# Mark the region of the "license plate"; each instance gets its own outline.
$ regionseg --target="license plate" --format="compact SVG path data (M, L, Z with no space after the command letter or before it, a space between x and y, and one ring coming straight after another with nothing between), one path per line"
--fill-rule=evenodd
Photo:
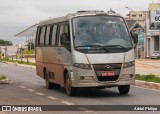
M102 72L102 76L115 76L115 72L113 71L105 71L107 72Z

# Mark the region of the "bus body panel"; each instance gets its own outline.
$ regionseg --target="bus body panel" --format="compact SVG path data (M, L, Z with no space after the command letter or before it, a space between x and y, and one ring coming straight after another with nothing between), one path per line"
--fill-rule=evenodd
M37 47L36 52L36 56L37 70L37 74L41 76L42 78L46 78L44 76L44 69L46 69L48 74L50 78L51 83L52 82L55 82L59 84L61 81L60 77L64 74L59 71L63 68L63 67L61 62L59 61L57 60L59 60L56 47Z
M87 61L84 63L89 64L93 65L92 66L92 70L88 70L77 68L74 67L73 70L72 82L74 87L93 87L105 85L105 86L109 86L114 85L112 86L121 85L134 84L135 76L135 66L134 66L127 68L123 68L123 64L126 62L134 61L134 49L131 50L125 53L119 53L109 54L84 54L77 52L74 53L75 57L73 58L80 58L78 59L74 59L74 62L77 63L82 63L83 61ZM118 80L109 82L110 81L104 81L102 82L97 80L97 77L95 71L93 67L94 64L109 64L112 63L122 63ZM86 58L88 58L88 61L82 58L86 55ZM84 77L84 80L80 80L81 75L82 76ZM130 79L130 75L133 75L132 79L131 77ZM86 76L86 81L85 79ZM76 61L77 60L79 61Z

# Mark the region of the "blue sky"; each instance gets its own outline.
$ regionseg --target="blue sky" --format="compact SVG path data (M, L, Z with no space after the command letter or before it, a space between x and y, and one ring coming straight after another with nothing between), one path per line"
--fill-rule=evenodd
M107 11L111 8L118 13L122 14L124 17L130 10L125 8L126 6L136 11L144 11L148 9L148 4L152 2L152 0L0 0L0 38L11 40L14 43L20 43L25 41L25 38L14 38L13 36L17 33L30 26L34 24L39 22L41 20L51 17L55 17L65 15L69 13L73 13L79 10L102 10ZM160 0L153 0L156 2L160 2Z

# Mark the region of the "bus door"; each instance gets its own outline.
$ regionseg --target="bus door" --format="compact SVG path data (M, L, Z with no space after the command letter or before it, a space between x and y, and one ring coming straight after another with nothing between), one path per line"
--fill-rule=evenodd
M69 69L69 68L72 64L71 57L71 43L69 31L69 24L65 23L64 24L60 24L59 27L59 34L56 36L58 36L56 50L57 50L58 62L59 66L58 67L60 72L59 73L60 77L59 79L60 83L64 84L62 83L64 83L63 76L63 72L66 67Z

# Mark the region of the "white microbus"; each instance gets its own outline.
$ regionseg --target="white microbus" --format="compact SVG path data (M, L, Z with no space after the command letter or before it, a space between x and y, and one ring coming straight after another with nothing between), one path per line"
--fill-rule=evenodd
M99 11L80 11L73 14L69 14L63 17L56 18L45 20L40 22L37 29L36 42L36 71L39 76L45 79L46 83L46 87L49 89L54 88L58 89L61 85L65 86L67 94L70 96L75 95L78 88L87 87L93 87L97 88L106 87L118 87L120 94L128 94L131 84L134 84L135 80L135 69L134 46L136 42L131 35L124 19L121 15L115 13Z

